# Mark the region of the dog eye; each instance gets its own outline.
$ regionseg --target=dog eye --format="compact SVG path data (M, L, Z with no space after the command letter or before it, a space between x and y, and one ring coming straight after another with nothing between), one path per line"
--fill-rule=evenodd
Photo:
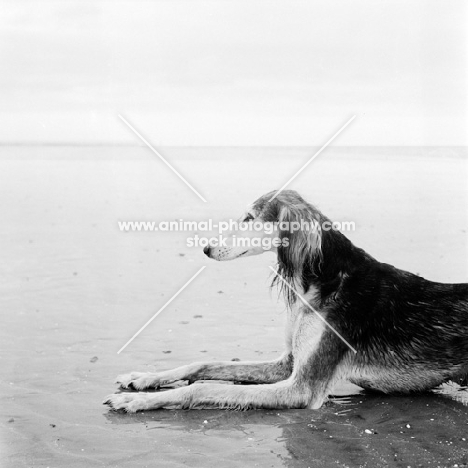
M247 222L253 220L254 218L250 213L248 214L247 215L243 221L243 222Z

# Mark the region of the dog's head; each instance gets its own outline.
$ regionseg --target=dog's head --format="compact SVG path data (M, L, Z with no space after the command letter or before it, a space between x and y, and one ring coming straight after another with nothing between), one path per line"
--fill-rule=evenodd
M320 259L322 238L321 225L325 217L314 207L308 203L296 192L292 190L285 190L274 196L277 192L273 191L264 195L255 201L239 219L237 229L230 232L225 236L223 245L210 245L203 250L207 256L219 261L231 260L241 257L256 255L269 251L276 252L278 257L279 273L288 278L301 278L305 262L317 264L316 259Z

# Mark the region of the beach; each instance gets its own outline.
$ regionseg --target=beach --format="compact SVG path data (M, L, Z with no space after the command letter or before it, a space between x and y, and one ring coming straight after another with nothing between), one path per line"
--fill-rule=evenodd
M254 199L283 185L314 153L314 147L161 148L162 155L208 200L204 204L149 148L134 146L0 146L1 336L2 401L0 412L0 467L141 467L150 466L173 467L358 467L448 467L468 465L468 392L448 384L437 391L405 397L368 394L348 383L339 383L330 402L319 410L281 410L275 411L161 410L131 415L111 412L101 401L116 389L115 376L126 372L165 370L195 361L273 359L283 351L284 304L270 285L275 256L271 253L230 262L215 262L205 256L201 248L187 247L188 232L121 232L118 221L152 221L237 219ZM437 282L455 283L468 282L468 156L466 148L450 147L390 148L329 147L289 185L334 221L354 221L356 230L344 234L377 259ZM207 267L179 296L118 355L121 347L203 266Z

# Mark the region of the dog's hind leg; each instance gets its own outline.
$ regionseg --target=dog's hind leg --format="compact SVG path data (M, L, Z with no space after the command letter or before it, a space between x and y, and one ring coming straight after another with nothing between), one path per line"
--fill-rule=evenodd
M264 362L250 361L245 362L227 361L214 362L210 363L197 362L174 369L155 373L143 373L135 372L119 376L116 382L123 388L127 388L131 387L140 390L148 388L156 388L180 380L187 380L191 382L199 380L222 380L249 383L272 383L287 379L291 374L293 366L293 360L291 352L285 352L279 359Z

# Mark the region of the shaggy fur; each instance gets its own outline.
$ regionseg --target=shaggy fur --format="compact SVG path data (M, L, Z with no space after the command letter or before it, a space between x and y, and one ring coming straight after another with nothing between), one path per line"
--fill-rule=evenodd
M202 384L156 393L122 393L109 396L105 402L112 408L130 412L165 407L210 407L244 409L253 408L317 408L322 405L337 378L345 378L364 388L388 393L395 392L409 393L430 389L448 380L461 380L468 372L468 284L445 284L433 282L376 260L361 249L354 246L342 233L332 230L290 230L276 231L272 236L290 242L277 248L278 272L335 329L356 349L356 354L335 334L278 278L273 279L283 291L288 308L288 319L286 329L286 350L279 359L269 362L233 362L197 363L158 373L132 373L118 377L121 387L139 390L154 388L179 380L230 380L243 385ZM280 192L271 202L272 192L258 199L244 217L245 223L254 219L262 222L301 221L316 222L321 226L328 218L292 190ZM204 253L218 261L261 253L261 249L247 249L230 246L206 248Z

